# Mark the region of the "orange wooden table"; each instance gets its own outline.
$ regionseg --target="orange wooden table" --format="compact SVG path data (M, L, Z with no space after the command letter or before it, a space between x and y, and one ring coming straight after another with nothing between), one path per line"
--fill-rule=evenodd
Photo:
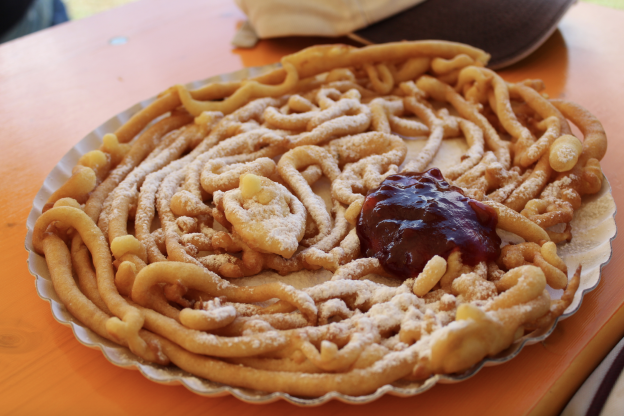
M179 386L162 386L147 380L136 371L118 368L107 361L99 350L90 349L78 343L70 329L54 321L49 304L38 297L26 264L25 223L33 198L49 171L76 142L106 119L176 83L182 83L251 66L276 62L283 55L324 40L309 39L261 41L253 50L233 50L229 42L244 17L231 0L143 0L103 14L50 29L0 46L0 361L0 413L21 415L48 414L76 415L205 414L233 413L247 415L282 413L359 415L396 414L553 414L564 405L577 386L624 333L624 286L620 282L624 244L615 240L611 263L604 269L600 286L585 298L580 311L560 325L546 342L525 348L518 357L503 365L484 369L470 380L454 385L438 385L422 395L410 398L387 397L359 407L333 401L319 408L298 409L285 402L252 406L231 397L211 398L200 397ZM571 9L553 36L533 55L502 73L510 81L528 78L544 78L550 96L564 96L585 106L600 118L609 136L609 149L602 166L611 184L617 206L623 207L624 144L619 140L624 128L624 12L581 3ZM108 42L114 37L126 37L126 44L115 45ZM624 220L621 213L615 218L620 227Z

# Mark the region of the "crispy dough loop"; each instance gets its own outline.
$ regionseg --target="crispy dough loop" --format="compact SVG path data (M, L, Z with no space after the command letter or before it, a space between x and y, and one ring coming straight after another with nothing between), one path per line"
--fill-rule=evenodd
M455 88L458 93L463 93L466 99L473 104L485 104L488 99L488 93L491 81L491 72L482 71L482 68L475 66L468 66L461 69L458 75L458 79Z
M549 159L549 155L545 153L536 164L527 179L517 188L510 195L504 202L505 205L516 211L521 211L531 199L536 198L546 186L552 172L552 170Z
M459 164L449 168L444 171L444 176L451 180L456 179L478 163L484 155L484 143L482 131L473 123L463 119L459 119L458 124L465 137L469 147Z
M583 148L582 143L575 136L569 135L563 135L554 141L550 148L550 155L549 160L552 168L558 172L563 172L571 170L576 164Z
M360 253L360 241L354 228L350 230L347 235L348 224L344 216L345 209L342 207L342 215L337 213L336 224L332 233L323 240L311 247L301 252L301 256L305 263L312 266L319 266L330 271L335 271L341 266L348 263L357 258ZM339 246L330 248L335 245L339 240Z
M463 264L461 258L461 252L458 250L456 250L451 253L447 259L447 264L445 272L439 280L440 285L441 289L448 293L451 293L453 281L457 278L462 274Z
M545 121L549 127L541 138L529 147L516 148L516 159L522 166L526 167L540 159L554 141L562 134L571 134L570 128L566 120L558 109L531 87L520 84L512 84L508 86L510 94L519 96L536 112L545 120L553 117L559 121L558 124L555 120Z
M229 127L254 118L260 115L267 106L278 104L282 101L269 98L250 103L223 119L224 124L212 131L206 140L185 157L176 161L160 171L152 174L148 178L153 184L148 187L144 197L140 197L139 206L147 211L142 222L141 234L146 242L148 253L156 259L162 260L162 255L150 241L151 235L146 232L149 228L154 213L153 202L156 197L160 220L165 234L167 253L172 260L183 261L199 265L200 264L191 254L187 253L180 240L174 214L171 210L171 202L177 203L176 198L185 198L185 206L194 207L196 214L207 214L208 210L201 200L201 193L199 189L199 171L204 162L213 157L231 156L241 152L252 152L257 151L257 147L271 142L278 137L268 130L258 129L236 135L219 143L226 136ZM182 194L177 197L176 191L184 179L185 190L195 196L190 198ZM154 191L160 182L157 197ZM264 149L271 150L274 146L269 145ZM193 162L184 168L186 162Z
M439 75L444 75L456 70L461 69L470 65L474 64L475 61L469 56L465 54L457 54L454 58L450 59L438 58L434 58L431 63L431 68L433 72Z
M240 87L229 97L222 101L210 102L212 101L199 101L194 99L189 91L184 86L178 85L176 88L180 100L188 112L194 116L198 116L205 111L220 111L225 114L229 114L235 111L252 98L267 97L267 96L274 97L280 96L286 93L294 87L300 79L296 68L291 63L283 62L286 75L282 83L277 85L266 85L254 80L250 80L244 81Z
M397 136L376 132L369 132L333 141L329 146L330 153L341 163L347 163L342 172L332 183L332 198L348 206L345 217L352 225L361 210L364 199L363 193L378 186L388 176L398 172L398 167L403 161L407 152L406 144Z
M363 68L365 70L369 77L373 90L380 94L385 94L389 93L392 89L394 85L394 80L392 74L387 65L383 64L371 65L373 64L364 64Z
M110 172L108 176L91 194L85 205L85 212L96 222L103 207L101 206L109 195L127 175L131 171L149 155L154 152L159 154L159 144L166 144L170 143L165 137L178 137L173 134L168 134L190 122L191 118L187 115L181 114L172 115L156 123L139 136L121 162Z
M400 119L394 114L399 114L403 112L403 103L399 100L390 100L382 98L374 98L368 105L371 111L371 130L387 133L391 133L392 128L390 118L394 116L395 123L399 124L399 128L403 127L402 131L406 131L410 127L405 127L406 123L400 123L406 120ZM420 125L426 130L428 129L422 123L414 122L411 124L415 126ZM420 134L412 134L416 136Z
M200 176L205 163L216 158L228 157L232 164L250 161L260 157L275 157L283 151L282 146L287 142L282 133L259 127L254 122L250 130L240 128L246 124L258 118L267 107L279 105L285 100L281 99L259 99L245 106L226 117L211 133L205 141L206 143L193 161L186 168L183 189L192 193L199 199L203 198L200 187Z
M154 204L159 183L175 165L183 163L175 161L188 147L197 136L205 136L206 131L198 126L192 125L181 130L172 144L155 157L147 159L142 163L127 177L123 180L122 185L112 193L112 200L109 205L113 204L118 194L120 199L135 186L141 186L139 194L135 224L137 237L146 248L147 252L153 256L158 256L157 249L151 239L150 228L155 213ZM99 222L103 230L108 230L109 215L102 215ZM112 221L117 222L121 220L113 216ZM162 254L158 258L162 258Z
M511 105L508 84L498 75L489 69L481 68L480 70L488 75L491 80L496 106L495 111L501 124L505 129L514 139L514 165L519 164L522 157L528 148L532 146L535 142L535 138L531 132L519 122L514 113ZM527 87L519 87L522 88L529 88Z
M172 142L164 137L178 137L171 134L167 136L167 134L184 125L190 121L190 116L183 114L173 114L156 123L139 136L122 161L110 172L108 177L93 191L85 204L84 212L95 222L99 216L106 198L127 174L145 158L150 159L160 152ZM83 265L76 269L81 286L91 285L83 282L92 280L91 267L87 263L83 254L75 262ZM79 234L72 239L72 253L77 253L86 249ZM90 290L85 292L90 300L99 305L97 291Z
M95 267L97 280L97 285L103 300L106 304L110 311L122 318L112 317L106 321L106 329L113 338L127 341L130 349L138 355L144 357L149 357L150 361L159 361L157 354L151 350L145 341L139 336L139 332L143 325L144 317L140 311L128 304L126 300L119 295L115 286L111 255L101 232L89 217L81 210L71 207L56 207L43 214L36 222L33 234L33 244L37 252L43 253L43 242L44 234L49 224L54 221L62 221L70 224L80 235L91 253Z
M351 262L337 269L332 278L332 280L356 280L371 273L383 273L383 269L380 264L378 259L374 258L363 258Z
M423 172L433 159L440 147L445 133L443 121L437 117L429 107L421 103L414 97L411 96L404 99L404 107L416 115L426 123L430 133L426 144L416 157L408 161L401 172Z
M229 301L250 303L251 302L261 302L275 297L286 301L300 310L310 323L315 324L317 317L317 309L310 297L290 286L280 283L273 283L252 287L237 287L220 278L215 274L208 271L202 267L187 263L171 262L160 262L148 266L137 274L132 291L132 299L143 306L149 302L150 288L159 283L179 284L199 290L211 296L225 296Z
M561 120L555 116L551 116L538 123L538 127L545 127L544 134L532 145L527 149L524 153L520 154L520 164L525 167L530 166L541 158L548 150L557 139L561 131Z
M275 127L286 130L305 130L309 122L314 118L315 113L319 111L317 107L310 103L311 108L305 112L289 114L283 114L273 107L268 107L265 111L263 115L266 121ZM309 101L302 97L301 100Z
M418 88L424 91L435 99L441 101L447 101L457 110L460 115L477 125L483 131L485 141L488 147L494 151L499 162L508 170L512 162L509 149L509 143L502 140L498 134L484 116L480 114L476 107L472 105L468 102L451 87L429 76L423 76L418 79L416 84Z
M276 165L274 161L266 157L262 157L250 162L228 165L224 159L216 159L208 161L204 167L201 176L201 184L203 189L209 193L214 193L216 190L225 191L239 187L239 177L245 173L252 173L260 176L269 177L276 171Z
M583 151L579 161L583 166L590 159L594 159L601 160L606 153L607 145L606 135L601 123L594 115L580 105L564 100L551 100L550 102L567 118L571 120L581 131L584 137L583 144Z
M285 153L281 158L277 166L278 172L302 203L317 225L319 232L316 236L305 240L304 245L312 245L317 243L328 235L332 229L332 220L326 208L323 200L312 191L311 187L299 171L313 165L318 165L326 177L333 182L340 174L340 170L337 163L325 149L317 146L300 146Z
M496 310L509 307L530 301L538 297L544 290L546 286L546 279L542 271L538 267L530 266L520 266L504 274L502 278L495 283L497 289L503 292L490 302L487 306L488 310Z
M547 328L554 323L557 318L562 315L572 302L580 284L580 278L582 267L583 266L579 265L564 291L564 292L560 299L550 301L550 309L547 314L526 325L526 330L532 330L540 328Z
M483 203L493 208L498 213L498 222L497 227L515 234L523 238L527 241L534 242L538 242L543 240L550 241L547 233L542 228L519 213L502 204L492 201L485 200Z
M92 168L80 165L78 165L73 168L71 177L57 190L50 196L43 209L43 213L53 207L55 202L63 198L70 198L74 199L80 203L86 202L89 194L96 186L97 182L97 178L96 174Z
M541 247L535 243L524 243L505 246L502 250L501 255L501 259L503 263L509 270L523 265L531 264L540 267L545 276L548 285L555 289L563 289L568 285L567 271L567 267L561 258L557 255L555 242L546 242Z
M550 197L564 200L572 204L574 209L580 208L580 195L596 193L601 189L603 177L599 162L606 153L607 145L606 134L600 122L587 110L577 104L562 100L552 100L551 103L578 127L584 135L582 152L576 164L570 171L561 173L557 176L556 181L548 185L541 197Z
M520 213L543 228L550 227L557 224L564 223L568 223L572 220L574 211L572 205L568 202L556 199L544 198L540 199L534 199L528 202Z
M431 349L431 357L429 362L418 363L424 368L416 369L426 374L433 372L453 372L475 365L483 356L493 355L501 351L513 342L516 331L523 323L530 322L548 311L550 300L547 292L543 291L541 295L526 303L492 311L486 312L476 306L469 304L463 304L458 308L456 317L457 325L450 325L444 328L440 337L436 339ZM462 343L471 340L472 348L468 349L461 349Z
M186 327L202 331L208 331L223 327L233 322L237 316L237 311L233 306L229 305L222 306L219 297L204 303L203 309L194 309L186 308L179 312L179 321Z
M310 131L286 137L289 141L288 147L291 148L304 145L316 145L338 136L361 133L367 129L371 122L372 115L369 107L360 103L360 93L354 89L350 90L342 97L336 101L329 97L328 94L335 93L340 94L338 90L330 89L329 90L321 89L317 95L317 99L322 111L319 111L309 122L307 127Z
M422 297L430 291L440 280L445 274L447 270L447 261L441 257L436 255L428 261L423 270L414 281L413 287L413 291L415 295Z
M232 225L237 234L253 249L265 253L274 253L289 258L294 254L305 232L305 219L306 211L303 204L296 198L283 186L268 179L247 173L241 178L240 187L226 192L223 197L223 207L226 218Z
M112 319L109 314L101 309L93 303L77 288L72 275L70 254L64 242L54 234L48 234L43 237L41 245L43 252L49 260L50 275L56 292L71 314L85 324L99 335L124 346L129 346L125 339L121 339L110 334L108 322ZM147 347L142 355L138 355L143 359L163 365L169 364L169 358L163 353L160 343L154 339L145 337L146 331L140 330L139 335Z

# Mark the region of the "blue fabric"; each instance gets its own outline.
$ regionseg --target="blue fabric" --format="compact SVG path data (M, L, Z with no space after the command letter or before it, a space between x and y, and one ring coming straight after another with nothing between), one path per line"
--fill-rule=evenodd
M61 0L53 0L53 11L52 26L62 23L66 22L69 20L65 5Z

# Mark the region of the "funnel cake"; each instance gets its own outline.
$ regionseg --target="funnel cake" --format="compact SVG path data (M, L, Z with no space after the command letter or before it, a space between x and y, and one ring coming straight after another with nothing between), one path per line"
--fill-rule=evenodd
M421 381L437 374L459 374L502 351L527 334L548 328L571 304L579 286L581 266L568 269L560 254L576 238L570 225L581 206L581 197L600 191L604 179L599 162L606 152L606 136L599 121L580 105L543 96L541 82L508 83L485 67L489 55L475 48L451 42L419 41L355 48L343 45L316 46L282 58L282 67L249 80L209 84L196 90L173 86L105 139L100 149L80 159L71 179L49 198L33 229L34 250L45 255L54 287L75 318L105 338L127 347L144 361L174 365L201 377L231 386L309 397L335 392L353 396L369 395L386 384ZM465 142L455 161L432 171L449 138ZM382 194L392 188L398 204L381 209ZM578 126L584 137L573 137L569 122ZM315 276L305 284L294 284L299 276ZM548 288L564 291L560 299L552 298ZM253 288L236 283L255 278ZM415 188L428 188L428 193L411 193ZM414 153L415 142L424 144Z

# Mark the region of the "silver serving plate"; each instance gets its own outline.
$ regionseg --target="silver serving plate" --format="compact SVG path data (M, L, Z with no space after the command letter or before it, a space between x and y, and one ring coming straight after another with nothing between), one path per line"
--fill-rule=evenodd
M600 281L601 270L612 258L612 242L617 232L615 220L616 207L612 197L610 184L605 179L601 191L584 199L581 209L576 212L572 224L574 237L572 242L559 246L559 253L571 270L575 270L578 264L583 264L580 286L571 305L551 327L528 334L494 357L487 358L463 373L452 375L435 375L424 381L416 382L397 382L380 388L372 394L357 397L334 392L316 398L298 397L283 393L269 393L230 386L197 377L174 366L165 367L144 362L127 349L97 335L72 316L61 302L52 284L45 259L33 251L32 236L34 225L50 195L71 176L71 171L82 155L101 146L104 134L114 131L123 124L134 114L154 101L155 97L137 104L107 121L90 133L66 154L47 177L34 200L32 209L27 220L27 234L25 245L28 255L29 272L35 277L37 292L42 299L49 301L55 319L61 323L70 326L77 340L88 347L100 349L110 362L123 368L138 369L147 379L163 384L175 385L180 384L199 395L216 397L230 394L247 403L270 403L281 399L300 406L317 406L334 399L353 404L369 403L387 394L402 397L414 396L428 390L437 383L457 383L472 377L484 367L502 364L518 355L525 346L540 342L552 333L558 321L569 317L579 309L585 294L596 288ZM187 84L188 88L197 88L209 82L238 80L259 75L279 66L279 64L246 69ZM409 152L417 151L422 145L415 141L408 143ZM552 298L560 298L562 291L550 290Z

